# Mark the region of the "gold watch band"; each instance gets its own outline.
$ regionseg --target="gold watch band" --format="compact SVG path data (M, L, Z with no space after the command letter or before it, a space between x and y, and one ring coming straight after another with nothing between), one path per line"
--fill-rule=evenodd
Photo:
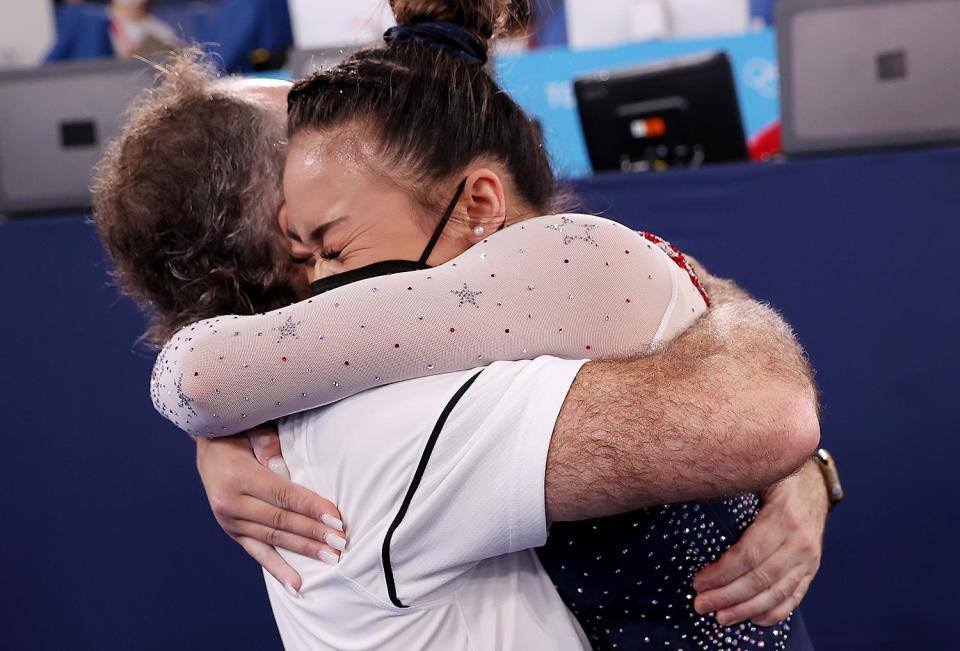
M844 499L845 495L840 480L836 464L831 454L825 448L820 448L813 455L817 461L827 489L828 499L831 510Z

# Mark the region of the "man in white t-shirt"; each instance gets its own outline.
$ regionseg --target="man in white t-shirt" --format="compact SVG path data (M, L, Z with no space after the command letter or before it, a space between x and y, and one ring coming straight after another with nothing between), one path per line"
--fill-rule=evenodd
M337 565L284 551L285 557L304 580L299 595L294 597L265 572L270 601L286 649L582 649L590 646L532 551L547 542L544 473L553 428L569 388L584 362L542 357L532 361L495 363L487 368L402 382L365 392L331 405L285 419L280 428L283 453L293 481L332 499L349 518L350 542Z
M350 540L338 561L282 552L303 580L300 592L293 594L265 572L272 607L285 645L289 649L453 648L590 648L580 628L559 597L532 549L546 543L549 521L597 517L662 503L704 498L767 487L802 464L820 440L815 401L802 355L778 318L727 284L706 276L715 306L660 354L629 361L600 363L543 357L532 361L498 362L483 369L419 379L370 390L334 404L285 419L279 426L283 455L293 481L333 501L349 518ZM726 367L722 390L710 365L689 369L693 349L714 346L710 361ZM650 394L643 385L656 367L678 383L665 394ZM695 294L694 285L665 254L663 272L677 274L677 292ZM775 363L777 371L757 382L757 363ZM651 410L656 411L657 429L648 429ZM712 395L716 402L703 401L700 391Z

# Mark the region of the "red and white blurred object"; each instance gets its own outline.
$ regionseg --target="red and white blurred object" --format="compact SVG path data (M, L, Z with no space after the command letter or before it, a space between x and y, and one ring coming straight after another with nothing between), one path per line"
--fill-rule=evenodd
M53 2L33 0L3 0L0 10L2 14L0 21L0 69L31 66L40 63L54 41L55 33L55 26Z
M765 161L780 156L782 152L781 123L778 121L769 125L758 132L751 138L748 144L748 149L751 161Z
M743 33L750 29L751 23L749 0L601 0L566 0L568 40L571 48L581 49L603 47L662 38L692 38Z

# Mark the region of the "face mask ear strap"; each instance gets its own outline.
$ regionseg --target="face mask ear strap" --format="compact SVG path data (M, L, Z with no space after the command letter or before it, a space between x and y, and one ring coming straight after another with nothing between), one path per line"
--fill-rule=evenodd
M452 201L447 208L443 216L419 260L420 264L425 265L433 249L440 237L446 225L453 213L465 189L467 178L464 178L458 186Z

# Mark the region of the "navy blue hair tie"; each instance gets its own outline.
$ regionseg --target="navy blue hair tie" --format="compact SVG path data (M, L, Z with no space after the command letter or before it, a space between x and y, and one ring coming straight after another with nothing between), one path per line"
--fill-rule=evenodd
M407 44L413 43L425 45L434 49L443 51L477 65L485 65L488 59L486 46L476 35L459 25L447 22L427 22L409 26L393 26L384 33L384 40L388 45Z

